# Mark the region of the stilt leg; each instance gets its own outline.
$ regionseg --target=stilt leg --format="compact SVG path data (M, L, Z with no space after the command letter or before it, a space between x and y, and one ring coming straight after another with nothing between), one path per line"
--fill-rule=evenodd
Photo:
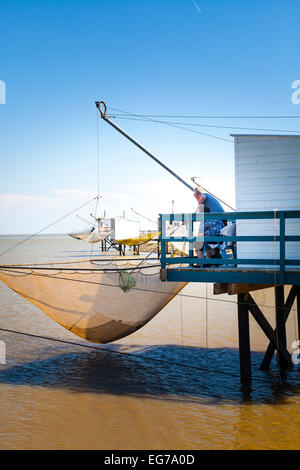
M275 294L276 316L276 331L277 339L286 350L286 331L284 311L284 286L275 286ZM278 366L281 371L287 368L287 364L280 350L278 350Z
M298 285L296 289L297 306L297 315L298 333L298 340L300 340L300 288Z
M239 343L240 369L240 376L242 384L249 382L251 379L251 368L250 345L249 318L249 313L248 306L247 302L248 294L238 294L238 321Z
M288 318L296 296L297 288L296 286L292 286L290 290L289 294L284 306L284 320L286 324L286 322ZM276 349L275 345L271 342L270 342L267 349L260 367L261 370L267 370L270 368L270 364L272 360L274 353ZM275 328L275 333L277 336L277 331Z

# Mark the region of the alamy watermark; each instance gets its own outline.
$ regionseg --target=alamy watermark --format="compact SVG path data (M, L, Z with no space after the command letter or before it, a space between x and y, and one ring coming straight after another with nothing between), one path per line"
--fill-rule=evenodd
M0 80L0 104L6 104L6 85L4 81L2 80Z
M300 102L300 80L294 80L291 85L291 88L295 89L291 96L291 100L293 104L299 104Z
M2 340L0 340L0 365L5 365L6 363L6 345L4 341Z
M300 340L296 340L292 342L292 347L293 351L292 356L292 360L293 364L297 365L300 364Z

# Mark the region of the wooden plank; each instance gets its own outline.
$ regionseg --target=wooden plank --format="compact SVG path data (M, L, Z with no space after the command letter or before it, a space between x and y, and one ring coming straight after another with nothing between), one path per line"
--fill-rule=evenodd
M201 271L206 271L209 269L212 271L229 273L233 272L252 273L279 273L279 269L275 267L270 266L266 267L238 267L224 268L220 263L220 267L216 268L205 268L201 269ZM184 263L197 262L200 260L194 257L194 258L175 257L168 260L168 264L173 265ZM199 268L193 268L186 266L182 266L178 267L171 267L175 271L183 271L181 270L190 271L199 271ZM292 272L290 273L300 274L300 271L298 267L292 267L286 266L286 272ZM290 260L293 264L293 261L299 265L299 261L295 260ZM215 259L210 259L212 263L216 261ZM235 260L236 262L240 262L240 260ZM252 259L248 261L253 261Z
M249 309L251 313L265 334L275 347L282 355L283 359L285 360L288 365L292 367L292 363L290 355L286 349L282 344L279 338L278 339L275 332L251 296L251 294L248 294Z
M214 283L213 288L213 294L216 295L227 293L228 293L228 284L226 283Z
M267 289L265 288L273 287L273 285L265 284L256 284L236 283L214 283L213 290L213 294L216 295L227 293L230 295L236 295L262 289Z
M247 294L238 294L238 323L239 345L240 369L240 377L242 383L249 381L251 377L251 357L250 342L249 319L249 313L247 299Z
M249 272L245 273L232 270L225 272L214 268L210 269L193 268L191 269L182 269L178 270L174 269L167 269L167 280L171 282L198 282L221 283L230 283L267 284L274 285L274 272L269 273L265 271L257 272ZM295 285L300 284L300 275L295 273L286 271L286 285Z
M228 294L231 295L235 295L245 293L252 291L273 287L272 285L264 284L255 284L229 283L228 286Z

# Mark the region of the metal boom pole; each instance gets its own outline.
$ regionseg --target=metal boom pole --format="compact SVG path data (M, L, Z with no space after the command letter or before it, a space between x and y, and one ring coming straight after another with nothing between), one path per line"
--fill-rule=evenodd
M157 158L146 149L140 144L131 137L124 131L107 117L106 112L107 112L107 108L105 102L101 101L96 101L95 103L100 113L102 119L103 119L115 129L130 141L136 146L150 157L157 163L160 165L171 174L187 187L192 191L194 191L194 188L185 181L173 171ZM101 108L102 104L104 108L104 112Z

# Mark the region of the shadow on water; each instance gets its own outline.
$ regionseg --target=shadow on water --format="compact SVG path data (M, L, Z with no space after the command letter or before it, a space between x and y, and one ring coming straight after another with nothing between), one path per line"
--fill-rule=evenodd
M239 359L237 350L228 348L206 349L195 347L186 347L175 345L136 347L138 346L126 346L126 354L123 346L110 344L108 349L74 352L74 347L57 346L31 350L31 358L26 357L15 365L0 366L0 384L7 384L19 386L36 386L65 389L77 393L85 393L106 394L163 400L181 401L216 405L228 402L235 404L248 403L286 404L287 400L300 392L299 380L300 372L297 368L289 372L282 384L274 366L272 372L260 372L258 369L264 353L252 353L252 362L254 375L251 387L241 387L239 376Z

